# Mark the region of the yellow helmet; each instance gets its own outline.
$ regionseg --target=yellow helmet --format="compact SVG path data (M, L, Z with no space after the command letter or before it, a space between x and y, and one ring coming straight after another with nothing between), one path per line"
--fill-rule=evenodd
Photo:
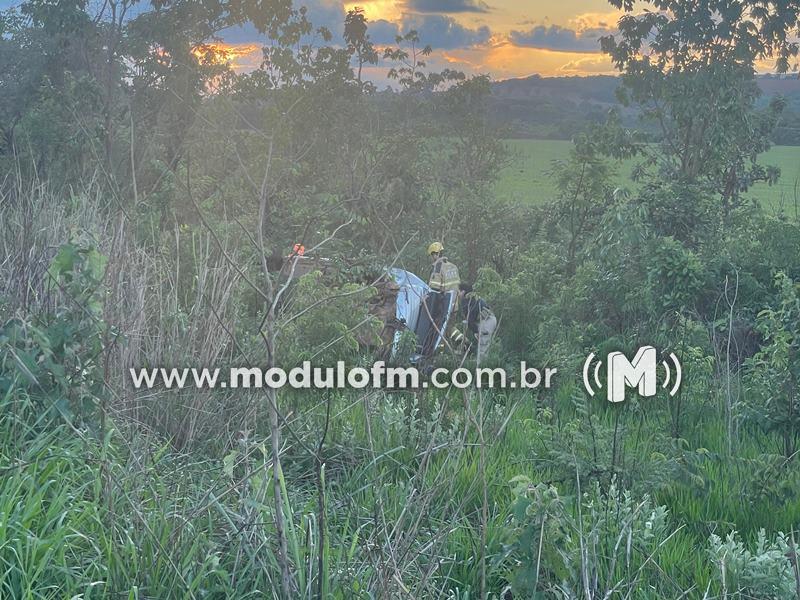
M427 254L430 255L434 253L440 253L444 250L444 246L439 242L434 242L429 245L429 246L427 250Z

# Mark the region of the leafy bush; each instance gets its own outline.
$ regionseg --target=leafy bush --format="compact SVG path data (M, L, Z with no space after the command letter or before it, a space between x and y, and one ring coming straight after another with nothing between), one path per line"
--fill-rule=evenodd
M786 599L795 598L798 592L794 570L789 558L792 553L786 536L782 533L778 533L774 540L768 540L763 529L758 532L755 551L748 550L742 541L738 540L735 532L728 533L724 540L716 534L711 535L709 541L709 552L717 570L718 582L722 589L723 597L732 598Z
M691 307L701 288L704 277L704 268L702 263L694 252L684 246L672 237L663 237L654 241L649 253L649 260L647 268L647 276L653 295L653 300L656 311L678 310L684 308Z
M700 185L664 184L659 181L648 183L634 201L642 205L647 210L647 222L657 236L674 238L690 247L694 247L709 240L716 222L714 200Z
M581 497L579 504L573 508L555 487L542 484L533 485L526 476L513 479L516 499L513 510L513 541L507 548L505 557L511 560L511 579L514 592L524 597L555 597L559 598L608 597L615 593L643 593L647 590L648 574L657 576L658 568L655 557L659 549L669 539L666 507L654 505L648 495L636 501L629 492L619 489L615 481L604 491L596 481Z
M499 319L498 338L506 351L529 356L545 345L549 346L548 355L542 358L556 360L554 341L563 337L563 312L558 301L565 291L561 274L563 262L548 244L538 244L535 255L519 257L519 271L512 276L504 278L496 271L488 266L480 269L475 286L477 293L488 302ZM552 329L558 329L562 336L551 336Z
M305 360L314 360L316 365L329 365L338 360L353 359L358 353L361 342L377 346L381 324L367 314L365 307L368 299L375 291L371 288L364 288L359 284L347 284L337 289L328 288L321 280L321 272L313 272L300 277L290 290L285 312L290 320L281 337L282 348L280 358L283 365L293 366Z
M779 433L783 440L785 457L790 457L794 454L800 434L800 394L797 389L800 382L800 362L797 355L800 350L800 286L780 272L775 279L778 295L777 306L763 310L757 317L757 328L766 341L761 350L748 361L748 409L746 414L766 431Z
M102 319L102 279L105 267L105 259L96 249L69 243L61 246L48 271L50 292L54 297L55 308L52 313L41 313L35 318L26 317L12 318L0 327L0 345L3 349L0 359L0 395L23 389L44 402L46 410L56 410L61 413L86 416L101 393L103 384L99 361L107 328Z

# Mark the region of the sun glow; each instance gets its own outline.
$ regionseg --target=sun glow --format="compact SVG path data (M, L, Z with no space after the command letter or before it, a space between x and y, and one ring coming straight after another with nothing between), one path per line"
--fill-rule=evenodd
M240 58L249 56L261 50L261 47L256 44L237 44L211 43L196 46L192 51L195 57L200 61L210 64L221 65L234 63Z
M399 21L402 12L396 0L363 0L359 2L344 2L344 10L348 11L354 8L363 8L364 14L369 21L383 20L392 21Z
M494 78L500 79L522 77L535 73L545 76L596 74L616 74L609 58L605 55L565 52L516 46L504 40L487 48L456 49L443 52L443 59L450 65L459 65L471 71L491 73Z

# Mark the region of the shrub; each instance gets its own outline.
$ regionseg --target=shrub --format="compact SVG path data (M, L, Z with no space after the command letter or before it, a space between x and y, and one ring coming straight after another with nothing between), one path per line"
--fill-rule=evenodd
M65 243L59 250L48 271L50 293L57 299L55 309L49 313L42 312L35 319L24 316L10 319L0 327L0 345L3 349L0 359L0 395L24 389L32 396L42 400L45 410L55 410L63 414L87 415L102 392L103 384L99 361L107 328L102 319L102 288L101 281L105 267L105 258L94 248Z
M800 383L800 363L797 358L800 347L800 287L784 274L780 272L775 279L778 292L778 306L760 311L757 320L757 327L766 342L761 350L748 361L747 410L746 415L768 432L776 432L782 436L785 456L790 458L795 452L800 431L800 395L797 388Z
M347 284L337 289L328 288L321 280L322 274L317 271L300 277L289 292L289 297L284 307L285 313L291 320L282 332L280 353L282 364L292 366L306 360L313 360L316 364L329 365L338 360L353 360L358 354L361 341L369 341L376 346L379 342L378 333L382 325L366 313L367 300L375 293L373 288L363 288L358 284ZM320 302L327 297L331 299Z
M619 489L615 481L604 491L596 481L580 498L580 502L573 507L554 487L541 484L533 485L525 476L513 479L516 499L513 510L513 541L507 548L506 556L512 560L511 579L514 592L523 597L536 597L541 590L549 597L565 598L588 597L609 597L613 594L627 592L634 595L647 589L647 574L657 575L656 553L670 536L667 532L667 509L662 506L655 506L647 494L637 501L629 492Z
M765 531L761 529L758 533L755 550L752 552L746 548L741 540L737 540L736 532L729 533L724 540L719 535L711 534L709 541L709 551L716 568L716 574L724 598L745 598L776 599L795 598L798 592L794 572L789 557L790 553L787 538L783 533L778 533L774 540L767 540Z
M655 240L649 254L649 262L647 270L647 277L654 295L653 300L656 309L661 311L674 310L690 307L701 289L704 276L703 266L696 254L671 237L664 237Z

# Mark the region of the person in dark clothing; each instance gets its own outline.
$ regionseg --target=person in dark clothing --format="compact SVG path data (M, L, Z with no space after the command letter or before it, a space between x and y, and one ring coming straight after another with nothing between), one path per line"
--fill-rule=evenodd
M497 319L486 302L474 293L471 285L467 283L459 283L460 308L465 329L473 333L478 338L477 355L476 361L479 365L488 352L497 324Z

